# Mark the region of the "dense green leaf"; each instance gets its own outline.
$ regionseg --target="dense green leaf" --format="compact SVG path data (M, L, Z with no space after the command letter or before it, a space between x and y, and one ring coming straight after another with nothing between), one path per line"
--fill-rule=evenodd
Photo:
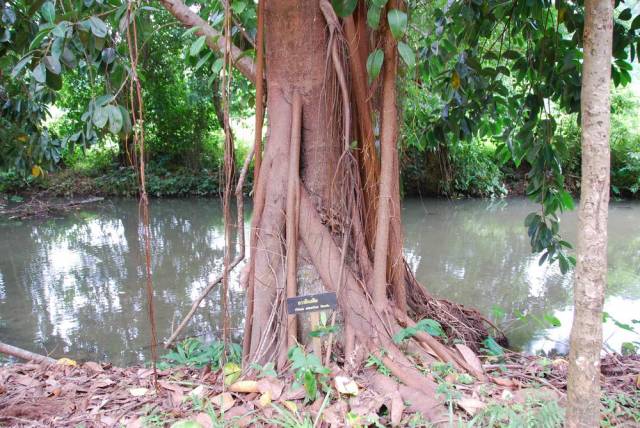
M357 5L357 0L332 0L332 4L334 9L336 13L339 17L346 17L352 14L355 9Z
M116 134L120 132L123 126L123 118L118 106L112 105L108 107L109 125L109 130L112 134Z
M375 6L376 5L371 5L368 10L367 13L367 23L369 27L373 29L377 29L379 25L380 20L381 10L380 8Z
M381 49L377 49L369 54L366 64L367 71L370 81L375 80L380 73L383 64L384 58L384 54Z
M202 49L205 44L206 40L206 36L201 36L193 42L190 48L190 55L193 56L198 56L198 55Z
M618 15L618 19L625 21L631 19L632 15L631 9L630 8L626 8Z
M40 11L42 16L47 22L52 23L55 21L55 8L54 3L50 1L46 1L41 7Z
M406 13L400 10L396 9L390 9L387 15L389 25L393 36L397 39L402 38L406 30L407 26L407 17Z
M14 67L11 72L11 76L12 78L16 78L25 67L32 59L32 55L28 55L21 59Z
M413 67L415 64L415 55L412 49L408 45L401 41L398 41L398 50L403 60L408 67Z
M44 83L46 80L46 71L44 63L39 63L32 71L33 76L36 81L40 83Z
M246 6L247 5L245 1L237 0L232 2L231 7L234 13L236 14L240 14L245 10Z
M98 128L103 128L106 124L109 118L109 106L102 107L100 106L96 106L93 115L92 121L94 125Z
M114 48L104 48L101 54L101 58L104 63L108 65L109 64L110 64L115 60L116 56L116 52Z
M102 38L106 37L108 30L106 25L104 21L99 18L95 16L90 16L89 21L91 31L96 38Z
M60 74L61 72L61 66L60 62L56 57L52 56L48 56L44 58L44 63L47 69L48 70L52 73L56 74Z

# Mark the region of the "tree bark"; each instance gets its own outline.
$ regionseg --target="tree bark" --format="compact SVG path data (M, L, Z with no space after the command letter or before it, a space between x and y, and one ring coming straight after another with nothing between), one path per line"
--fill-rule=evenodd
M176 19L189 28L198 27L197 35L203 35L207 36L206 43L212 50L220 54L224 53L226 41L222 34L211 26L195 12L179 0L160 0L163 5ZM247 79L254 83L256 82L256 71L254 61L243 53L238 47L231 45L231 58L234 65Z
M574 297L575 305L569 355L567 427L598 427L600 418L600 355L602 344L602 312L605 294L607 266L607 226L609 195L610 156L609 147L610 121L610 78L612 47L613 8L610 0L585 0L584 55L581 100L582 130L582 174Z

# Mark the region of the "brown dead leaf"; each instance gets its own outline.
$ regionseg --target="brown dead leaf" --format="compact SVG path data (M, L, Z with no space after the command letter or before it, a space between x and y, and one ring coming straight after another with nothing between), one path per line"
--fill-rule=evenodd
M515 386L515 384L512 379L506 378L496 377L492 377L491 380L498 385L509 388Z
M267 377L258 381L258 389L260 393L264 394L268 392L274 401L279 399L284 389L284 383L277 379L271 377Z
M135 397L140 397L146 395L149 391L149 389L145 388L131 388L128 390L131 395Z
M473 374L477 376L485 374L480 360L475 353L475 352L465 345L463 344L456 344L455 346L462 356L465 361L476 373Z
M211 418L207 413L201 412L195 416L194 420L198 423L204 428L212 428L213 426L213 422Z
M230 393L224 392L213 397L211 401L213 405L218 407L225 412L235 405L235 400Z
M296 400L303 399L305 396L305 392L303 387L299 387L295 389L294 390L292 386L289 386L285 392L282 397L283 400Z
M95 381L93 385L98 388L104 388L112 385L116 383L112 380L112 379L104 377L105 378L100 378Z
M344 376L336 376L334 379L335 386L338 391L342 394L351 395L358 395L358 386L354 380L348 377Z
M263 408L267 406L271 403L272 399L271 400L271 395L270 391L265 391L267 392L263 393L258 401L259 406Z
M182 391L170 391L170 395L171 403L174 408L179 408L182 403L184 399L185 395Z
M142 378L140 379L146 378L152 375L153 373L153 369L142 369L142 368L138 370L136 374L138 378Z
M171 382L159 380L158 383L159 386L170 391L179 392L183 393L186 389L180 385Z
M392 426L399 426L401 422L405 406L400 394L397 390L393 395L391 399L391 407L390 411L391 415L391 422Z
M469 415L474 416L477 412L477 411L482 409L486 407L486 403L474 398L466 397L456 401L457 405L467 412Z
M125 423L126 428L143 428L144 426L144 418L135 418Z
M636 386L639 390L640 388L640 374L638 374L636 378Z
M96 372L101 372L99 373L105 372L103 368L100 364L95 362L89 361L90 362L85 362L82 366L83 368Z
M225 413L224 416L225 421L229 422L228 426L239 427L246 427L251 425L253 421L251 416L252 408L246 405L240 406L235 406Z
M21 385L28 387L33 387L37 386L40 382L37 380L29 376L25 375L16 375L15 377L15 381Z
M189 393L190 396L200 398L204 397L206 393L206 390L204 385L199 385L199 386L195 388L190 392Z

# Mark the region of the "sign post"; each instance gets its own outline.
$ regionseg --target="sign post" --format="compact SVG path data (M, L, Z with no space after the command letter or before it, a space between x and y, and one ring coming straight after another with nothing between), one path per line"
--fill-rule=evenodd
M310 313L310 318L312 325L312 329L316 329L319 323L319 311L330 310L336 309L337 305L337 297L335 292L330 292L318 294L299 296L287 298L287 311L289 315L294 315ZM320 338L314 337L312 340L313 352L320 358L322 358L322 351Z

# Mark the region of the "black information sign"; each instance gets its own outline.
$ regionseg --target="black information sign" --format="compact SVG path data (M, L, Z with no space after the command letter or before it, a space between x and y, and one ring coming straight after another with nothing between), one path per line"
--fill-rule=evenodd
M329 292L318 294L294 297L292 298L287 298L287 306L288 314L295 314L334 309L337 307L337 298L335 292Z

